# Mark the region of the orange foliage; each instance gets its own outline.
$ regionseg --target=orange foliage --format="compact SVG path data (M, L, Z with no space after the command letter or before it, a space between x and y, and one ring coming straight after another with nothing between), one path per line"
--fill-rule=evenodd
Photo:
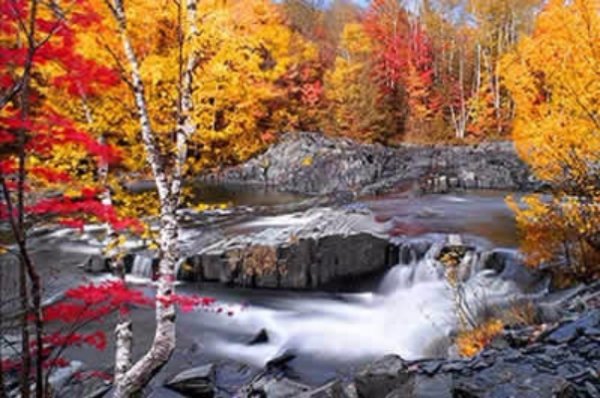
M483 350L486 346L490 344L493 339L501 333L504 327L503 323L499 320L493 319L471 330L460 332L456 339L456 343L460 355L464 357L470 357L474 356Z

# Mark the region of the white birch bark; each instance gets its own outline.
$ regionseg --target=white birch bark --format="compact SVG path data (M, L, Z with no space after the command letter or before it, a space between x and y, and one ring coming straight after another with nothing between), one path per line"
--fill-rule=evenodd
M172 194L169 188L167 173L152 129L144 92L144 86L137 57L131 44L127 31L127 24L123 0L106 1L116 19L124 50L130 69L136 106L138 111L142 138L145 147L147 160L154 176L160 203L160 228L159 243L161 254L156 302L156 329L154 339L148 352L132 366L126 363L131 354L129 334L126 330L119 330L117 334L118 355L116 369L128 370L120 373L115 383L114 397L129 397L143 388L151 378L169 359L175 347L175 324L176 312L171 300L174 294L175 266L178 259L178 229L175 211L177 200Z
M193 53L189 56L182 80L181 95L181 113L177 122L176 149L172 172L169 176L161 157L151 125L138 60L127 33L127 24L123 0L106 0L117 21L125 55L129 64L135 99L146 155L154 177L160 202L160 224L159 245L161 254L156 302L156 326L155 337L149 350L142 358L132 365L130 361L132 340L131 325L124 322L117 330L117 346L115 388L114 397L129 397L143 388L151 378L169 359L175 347L175 325L176 313L172 302L175 286L175 270L179 255L178 228L176 213L180 200L184 165L187 155L187 142L194 129L191 114L193 109L192 94L192 81L197 55ZM196 14L197 0L186 0L186 11L189 30L184 44L189 44L198 33L196 25Z
M183 181L184 167L186 161L188 150L188 143L190 136L195 132L195 127L192 119L193 103L192 93L193 87L193 73L199 57L198 52L192 49L188 56L187 62L182 75L180 91L181 93L181 110L178 116L178 122L176 136L176 145L177 151L173 178L171 184L171 193L176 199L176 206L179 205L179 201L181 196L181 189ZM197 0L186 0L186 17L189 31L184 40L184 47L191 47L193 40L197 37L199 33L196 22Z

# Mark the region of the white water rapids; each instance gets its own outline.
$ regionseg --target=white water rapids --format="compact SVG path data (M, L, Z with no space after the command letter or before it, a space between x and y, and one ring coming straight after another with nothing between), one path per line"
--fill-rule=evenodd
M437 342L443 341L456 326L457 320L453 291L443 274L443 267L435 258L441 248L441 244L434 244L424 253L412 253L412 260L398 265L388 272L375 292L319 297L277 297L270 301L259 302L237 311L233 317L216 316L209 314L197 317L198 327L209 322L215 333L202 336L202 348L222 357L231 358L256 366L264 366L266 362L286 352L308 357L311 361L342 364L355 363L393 353L408 359L445 355L447 348L435 348ZM500 273L490 269L482 269L487 255L480 253L467 254L460 266L460 273L465 279L463 287L467 303L471 311L476 312L505 305L532 292L525 292L523 288L510 277L514 272L516 253L505 251L506 265ZM264 329L268 335L268 342L248 345L249 337ZM218 334L225 330L232 330L246 338L227 339Z

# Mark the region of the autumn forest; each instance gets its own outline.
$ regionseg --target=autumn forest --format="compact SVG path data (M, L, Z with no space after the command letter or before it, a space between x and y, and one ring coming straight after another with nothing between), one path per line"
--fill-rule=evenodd
M529 390L529 380L540 380L533 398L551 395L591 397L600 394L598 342L578 344L600 326L600 109L600 0L181 0L0 0L0 397L138 396L263 397L420 397L444 376L446 396L512 396L494 377L509 372L517 397ZM562 358L541 366L527 344L537 344L545 358L568 349L574 368L562 367ZM569 322L577 322L579 333L567 348L558 337ZM512 368L502 368L507 350L520 353ZM391 374L389 385L373 376L369 366ZM576 371L581 363L597 371L594 377ZM478 364L481 358L494 358L482 371ZM445 370L456 359L461 371ZM419 386L409 392L407 378Z

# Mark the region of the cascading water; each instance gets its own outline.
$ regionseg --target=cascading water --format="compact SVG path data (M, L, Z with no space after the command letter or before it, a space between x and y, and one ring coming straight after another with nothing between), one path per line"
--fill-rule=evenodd
M136 254L134 258L133 263L131 269L131 275L140 278L148 279L152 279L154 271L153 268L154 259L146 254Z
M278 298L275 303L249 307L230 318L216 317L210 320L216 330L227 327L247 336L264 329L269 336L268 343L252 345L229 340L204 338L206 348L215 350L217 354L259 366L286 351L291 351L300 357L304 356L325 363L358 363L387 354L396 353L407 359L446 355L447 345L442 344L457 324L454 292L445 276L445 268L437 259L445 244L444 240L429 242L422 240L402 243L399 247L400 263L389 271L376 292L312 298ZM491 306L506 305L527 293L543 289L536 279L514 280L505 277L516 258L513 252L496 252L497 269L489 269L491 254L473 249L465 254L459 267L459 273L463 279L461 286L465 303L474 316Z

